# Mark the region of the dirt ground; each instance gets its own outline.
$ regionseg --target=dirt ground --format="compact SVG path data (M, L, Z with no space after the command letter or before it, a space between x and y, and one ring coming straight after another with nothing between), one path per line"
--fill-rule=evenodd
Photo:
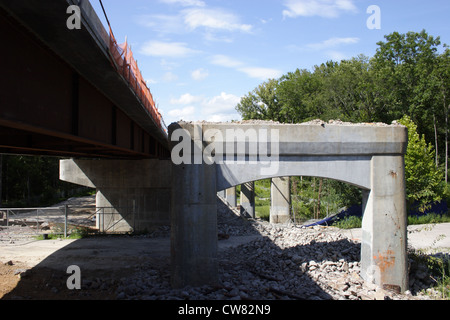
M29 300L70 300L74 299L79 300L110 300L115 298L114 287L109 290L102 291L96 290L70 290L63 286L69 275L64 272L48 268L29 269L26 265L19 263L14 263L11 265L4 264L0 265L0 299L9 300L20 300L24 299ZM28 271L23 273L19 269Z
M0 245L0 299L9 300L21 299L34 300L69 300L73 299L82 300L106 300L115 299L117 287L120 279L132 275L134 271L140 268L150 266L154 269L164 270L163 274L169 274L170 266L170 237L149 238L136 236L100 236L74 240L50 240L32 241L28 243L19 245ZM82 290L68 290L67 281L71 274L66 272L69 265L77 265L81 268ZM232 237L224 241L219 241L219 250L224 250L254 240L258 235Z

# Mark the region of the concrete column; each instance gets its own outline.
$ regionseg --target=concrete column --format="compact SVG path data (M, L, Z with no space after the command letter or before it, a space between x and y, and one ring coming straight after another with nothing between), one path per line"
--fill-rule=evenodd
M226 195L226 199L229 205L233 207L237 207L237 201L236 192L236 188L234 187L230 188L225 190Z
M119 232L148 231L160 225L169 225L170 219L171 162L166 160L85 160L72 159L60 161L60 180L97 189L96 202L96 208L104 208L97 211L96 221L98 229L103 232Z
M404 162L403 156L373 156L371 163L371 189L365 201L362 229L361 268L361 275L366 281L374 283L380 286L398 290L402 292L408 289L407 236L406 192L405 187Z
M215 166L203 164L196 165L192 164L188 165L173 165L172 183L174 187L172 191L171 221L172 229L171 241L172 287L181 288L187 285L193 286L212 285L218 283L217 243L217 224L216 175Z
M280 178L272 178L271 183L271 200L270 219L270 223L278 224L287 223L290 219L290 205L291 201L290 192L290 177L282 177Z
M249 182L241 185L241 189L240 204L241 205L240 210L241 215L248 216L252 218L255 218L255 183L253 182Z

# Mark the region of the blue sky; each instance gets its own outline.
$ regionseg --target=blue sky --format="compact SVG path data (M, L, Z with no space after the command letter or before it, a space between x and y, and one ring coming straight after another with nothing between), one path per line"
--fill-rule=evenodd
M191 121L197 120L220 121L241 120L234 108L242 97L270 78L277 78L298 68L310 69L329 60L337 61L354 57L360 54L372 57L376 50L378 41L384 40L384 36L395 31L403 33L425 29L431 35L441 37L442 43L450 44L450 1L444 0L265 0L102 0L117 41L121 43L127 40L167 125L181 119ZM367 23L374 11L366 12L372 4L380 9L380 29L368 28ZM99 17L107 25L98 0L90 0Z

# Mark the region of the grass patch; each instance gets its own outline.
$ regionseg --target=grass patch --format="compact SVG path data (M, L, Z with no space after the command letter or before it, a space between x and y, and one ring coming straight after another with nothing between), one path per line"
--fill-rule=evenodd
M424 224L445 223L450 222L450 217L449 213L441 215L433 213L432 213L421 216L408 216L408 225Z
M362 219L361 217L352 216L339 220L332 225L341 229L348 229L361 228L362 224Z
M256 212L256 216L261 219L268 221L270 220L270 205L259 205L261 206L256 206L255 210Z
M426 215L420 216L408 216L408 225L427 224L446 223L450 222L450 215L448 214L441 215L437 214L431 213ZM347 217L336 222L332 225L342 229L361 228L362 222L362 218L360 217L350 216L352 217Z

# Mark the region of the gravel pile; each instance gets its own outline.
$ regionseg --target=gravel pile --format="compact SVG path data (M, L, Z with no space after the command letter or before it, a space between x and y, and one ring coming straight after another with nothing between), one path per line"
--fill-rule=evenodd
M306 300L409 300L430 299L428 295L413 293L399 294L364 282L360 276L360 243L347 238L337 228L325 227L302 228L295 225L275 226L263 221L249 221L238 217L233 213L227 212L219 202L219 234L225 234L231 237L238 235L261 235L251 242L219 252L219 272L220 286L187 287L182 289L172 289L170 285L170 265L162 265L156 267L151 263L139 265L132 276L120 279L116 289L117 299L184 300L268 300L283 299ZM410 277L417 290L429 288L428 275L423 268L417 268Z

